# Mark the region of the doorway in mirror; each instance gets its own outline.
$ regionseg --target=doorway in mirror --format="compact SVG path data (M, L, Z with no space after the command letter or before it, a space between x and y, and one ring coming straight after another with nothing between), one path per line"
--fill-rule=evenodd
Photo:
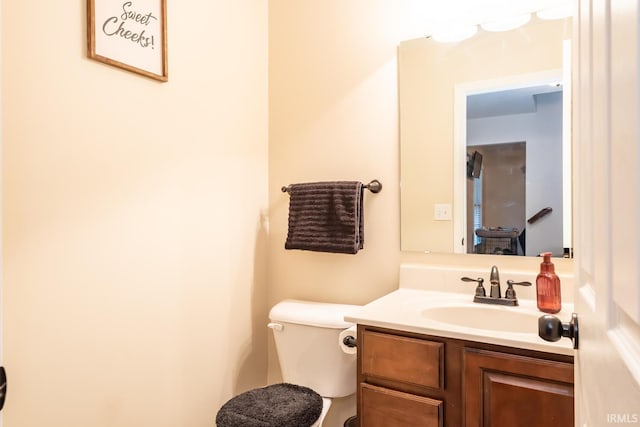
M468 175L467 180L467 247L468 253L482 254L525 255L526 193L526 142L507 143L467 146L469 163L477 165L478 156L483 159L479 172Z
M456 86L456 150L454 163L466 161L464 179L454 172L454 186L463 196L458 205L464 208L457 219L456 228L462 231L463 243L460 252L467 253L536 256L543 252L551 252L557 257L562 257L564 252L563 231L564 211L563 200L571 194L564 194L563 150L567 142L563 134L565 120L562 72L552 70L534 75L522 75L489 81L470 82ZM483 159L480 174L467 174L473 167L468 164L477 154ZM537 221L529 221L542 210L546 214Z

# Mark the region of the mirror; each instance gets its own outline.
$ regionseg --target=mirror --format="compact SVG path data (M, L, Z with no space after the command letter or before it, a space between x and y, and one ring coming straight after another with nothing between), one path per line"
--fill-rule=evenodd
M571 18L546 22L535 17L528 25L506 32L480 32L474 37L458 43L440 43L428 38L405 41L399 46L399 71L401 182L401 250L406 251L453 253L492 253L534 256L543 251L551 251L556 256L563 256L564 248L571 248L570 121L570 71L562 68L570 63L568 44L571 34ZM540 117L529 123L524 119L537 113L517 109L521 103L510 105L505 95L526 94ZM517 187L520 201L498 194L490 180ZM501 109L492 117L477 117L477 103L483 104L483 99L494 103L491 109ZM480 194L484 214L474 219L474 186L477 200ZM558 143L553 149L536 147L537 140ZM496 134L496 122L505 123L513 130ZM552 110L559 114L553 126L543 115ZM550 136L545 134L551 127L560 132ZM539 135L532 135L531 128L539 130ZM474 118L467 119L467 109ZM504 219L514 215L518 220ZM483 115L490 107L485 104Z

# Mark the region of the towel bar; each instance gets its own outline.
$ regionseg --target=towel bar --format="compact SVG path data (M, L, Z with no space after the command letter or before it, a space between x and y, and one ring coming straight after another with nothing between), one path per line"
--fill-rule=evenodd
M382 188L382 184L377 180L375 179L368 183L368 184L364 185L364 187L373 193L378 193L380 192ZM289 186L284 186L280 188L282 192L288 192L290 188Z

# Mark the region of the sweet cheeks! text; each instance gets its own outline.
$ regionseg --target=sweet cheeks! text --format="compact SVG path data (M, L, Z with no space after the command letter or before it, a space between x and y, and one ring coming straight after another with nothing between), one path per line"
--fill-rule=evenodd
M145 13L141 13L132 9L133 2L128 1L122 4L122 13L118 16L109 17L102 25L102 29L105 35L120 37L129 41L135 43L144 48L150 47L153 49L155 45L155 39L154 35L148 35L146 28L152 21L159 19L151 12Z

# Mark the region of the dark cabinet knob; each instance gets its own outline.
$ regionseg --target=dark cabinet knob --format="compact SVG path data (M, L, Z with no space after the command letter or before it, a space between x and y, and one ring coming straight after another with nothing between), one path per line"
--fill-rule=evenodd
M568 323L562 323L561 320L554 316L550 315L546 315L539 317L538 321L539 331L538 333L541 338L547 341L554 342L559 341L562 337L566 337L572 339L574 349L578 349L579 341L579 337L578 318L576 313L572 313L572 320Z

